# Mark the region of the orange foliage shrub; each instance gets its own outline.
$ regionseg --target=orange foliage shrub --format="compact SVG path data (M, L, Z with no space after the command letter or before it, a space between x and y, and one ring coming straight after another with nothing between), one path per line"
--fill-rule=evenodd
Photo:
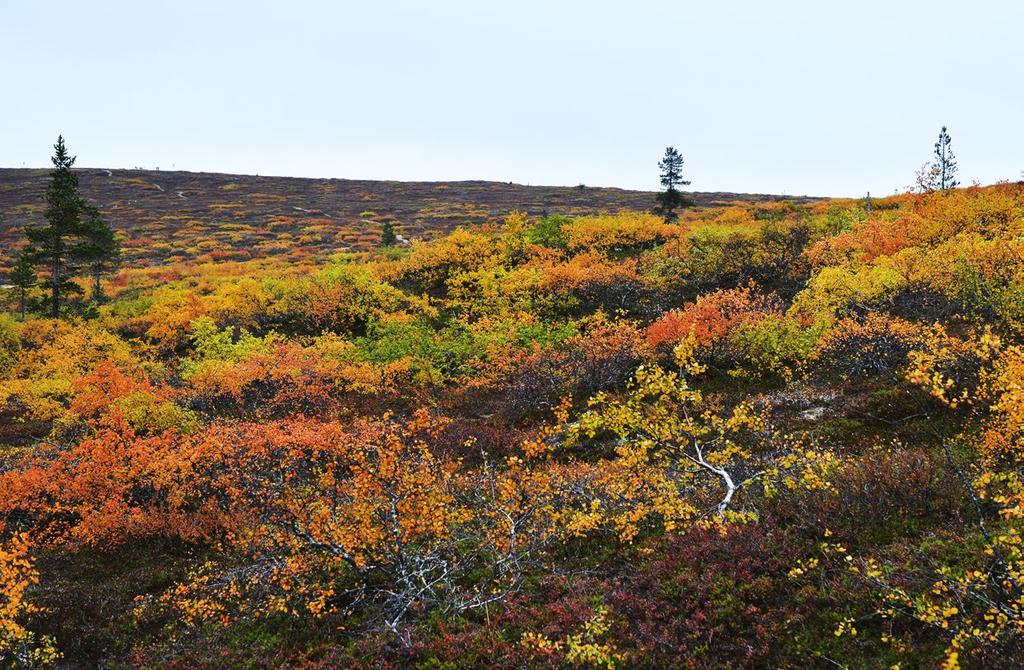
M775 299L758 293L755 285L751 284L741 288L719 290L703 296L679 309L668 312L646 329L646 337L650 346L665 355L676 345L693 335L698 347L708 351L719 349L729 334L740 325L756 323L768 315L779 313L779 304Z
M585 252L572 257L563 263L543 268L544 272L543 290L555 296L563 307L571 311L574 304L589 309L603 308L608 311L626 308L642 301L645 290L644 282L638 271L638 265L635 259L614 262L595 252Z
M806 257L813 267L820 267L854 261L868 263L881 256L891 256L910 244L909 233L913 222L905 216L895 220L869 219L858 226L855 230L832 237L823 238L806 250Z
M210 412L233 413L256 411L269 415L275 415L290 411L310 412L324 409L339 389L340 362L322 357L316 352L293 342L276 344L269 352L256 352L237 362L220 361L199 367L190 377L187 391L196 406Z
M194 463L187 446L173 430L145 437L136 433L120 413L114 413L92 434L67 451L41 455L0 476L0 487L8 493L0 503L0 515L27 516L35 520L34 533L48 542L73 546L116 544L130 538L157 536L175 536L193 540L204 536L218 523L210 501L195 497L186 483Z
M845 379L871 377L882 374L897 376L908 360L908 354L923 344L926 333L920 326L900 319L876 313L870 313L863 320L845 319L837 323L831 331L827 333L819 344L817 362L827 373L838 373Z
M532 519L544 509L531 500L544 490L541 480L511 463L509 474L488 469L462 469L460 461L434 452L428 447L447 423L421 410L402 423L389 417L342 423L300 419L258 424L217 425L197 441L205 493L220 504L231 525L225 547L239 563L226 573L209 564L162 598L190 622L214 621L228 623L237 618L273 615L316 618L355 605L372 608L385 626L394 630L408 617L436 608L459 612L500 598L517 585L525 559L552 532L550 523L537 526Z

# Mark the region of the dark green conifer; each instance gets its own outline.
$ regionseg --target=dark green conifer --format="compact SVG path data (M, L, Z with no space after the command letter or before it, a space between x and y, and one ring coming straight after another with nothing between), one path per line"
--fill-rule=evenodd
M28 293L36 284L38 279L34 268L24 248L19 255L15 265L9 274L8 279L18 293L18 298L19 312L22 320L25 320L27 305Z
M397 242L397 237L394 229L394 225L392 221L388 220L383 222L382 227L382 233L380 241L381 246L386 247L395 245Z
M121 251L120 244L111 226L103 220L97 208L87 204L85 211L85 222L84 229L85 237L81 248L82 256L88 271L93 281L92 298L96 303L102 303L105 299L102 289L101 280L102 276L111 272L119 265Z
M690 181L684 180L682 173L684 159L677 150L670 146L666 150L663 159L659 162L660 174L660 183L665 190L659 193L656 197L657 205L654 211L664 217L668 224L678 219L677 209L692 206L692 202L676 187L689 185Z
M50 315L55 318L59 317L61 306L68 297L82 290L72 279L78 271L85 256L84 241L87 233L82 214L86 206L79 194L77 175L71 170L76 158L68 153L63 138L59 136L54 148L55 152L51 160L54 166L46 193L47 206L44 215L47 225L25 229L28 240L27 259L32 265L45 271L44 285L49 291Z

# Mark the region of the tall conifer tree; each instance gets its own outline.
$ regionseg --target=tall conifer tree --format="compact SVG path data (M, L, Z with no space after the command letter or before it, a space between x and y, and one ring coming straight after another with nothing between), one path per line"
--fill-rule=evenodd
M670 146L665 151L664 158L659 162L660 174L660 183L665 190L659 193L656 197L657 205L654 211L664 217L667 224L675 221L678 217L676 210L693 204L678 190L679 186L689 185L691 182L683 179L682 171L684 160L680 153L674 148Z
M44 215L47 225L27 228L25 232L29 242L28 258L35 266L43 268L47 274L43 283L50 293L50 315L54 318L59 317L62 304L69 296L82 291L72 280L83 257L82 241L85 233L82 217L84 204L78 192L78 177L72 170L76 158L68 153L62 136L59 136L51 159L54 166L46 193L47 206Z
M957 167L956 159L951 147L951 139L946 126L943 126L934 147L935 160L936 190L946 191L957 187L959 183L955 178Z
M94 279L94 297L101 300L100 277L116 265L120 248L112 229L103 221L97 208L85 202L79 192L78 176L72 169L76 159L68 153L63 137L59 135L51 160L54 166L46 193L45 225L25 229L28 242L25 253L26 263L44 272L43 286L49 291L49 313L54 318L59 318L62 307L69 297L82 292L81 287L72 280L86 269Z

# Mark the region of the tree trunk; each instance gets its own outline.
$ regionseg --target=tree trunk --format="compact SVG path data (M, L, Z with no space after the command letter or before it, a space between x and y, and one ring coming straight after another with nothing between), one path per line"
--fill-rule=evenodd
M59 318L60 296L60 287L59 264L55 262L53 266L53 275L51 278L51 295L52 299L51 306L51 316L55 319Z

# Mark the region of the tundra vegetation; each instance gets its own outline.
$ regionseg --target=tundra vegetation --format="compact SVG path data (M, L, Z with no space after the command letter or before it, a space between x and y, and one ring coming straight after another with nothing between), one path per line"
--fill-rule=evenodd
M43 266L21 272L0 330L0 665L211 668L715 668L719 667L1014 668L1024 657L1024 186L940 187L871 201L756 202L674 208L672 218L633 210L585 216L509 214L500 225L464 226L435 239L330 256L291 254L246 261L135 263L56 278L98 298L50 313L54 279Z

